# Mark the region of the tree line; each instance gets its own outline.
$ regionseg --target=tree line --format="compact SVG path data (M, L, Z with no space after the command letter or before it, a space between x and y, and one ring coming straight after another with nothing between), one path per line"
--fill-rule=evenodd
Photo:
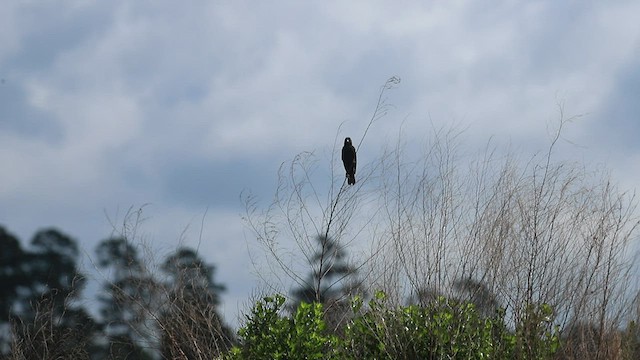
M0 226L0 327L0 352L3 358L14 359L76 358L81 359L133 359L176 358L195 359L199 353L223 353L230 347L234 338L233 332L224 322L217 310L225 286L215 281L215 266L204 261L196 251L187 247L179 247L159 264L159 272L152 270L152 266L142 258L138 246L125 237L110 237L99 243L95 250L96 265L105 277L98 297L96 317L83 306L83 290L88 280L78 267L79 249L75 239L55 229L40 230L34 235L27 248L23 248L18 238Z

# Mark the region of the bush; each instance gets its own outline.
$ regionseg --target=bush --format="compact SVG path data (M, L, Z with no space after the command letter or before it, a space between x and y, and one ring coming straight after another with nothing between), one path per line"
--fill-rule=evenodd
M355 318L348 327L345 338L345 347L343 351L343 358L363 359L413 359L417 358L430 359L452 358L464 359L508 358L513 345L501 316L487 319L480 317L473 304L459 302L440 297L425 307L413 305L393 309L384 305L385 295L378 292L375 299L369 302L369 311ZM361 303L356 302L354 310L359 311Z
M281 316L285 301L284 297L280 295L272 297L266 297L257 303L252 310L251 316L247 316L247 324L238 331L241 345L233 348L228 359L320 359L329 358L326 354L331 352L335 346L336 340L335 336L325 334L325 326L322 305L317 303L309 304L301 302L292 318Z
M550 359L558 347L557 329L551 326L551 310L548 305L532 306L528 309L529 316L527 324L517 324L515 332L509 330L505 323L505 311L498 311L493 317L483 317L473 304L440 297L426 306L413 305L401 307L388 306L384 293L378 292L365 309L361 298L352 299L354 315L340 336L327 333L323 317L323 308L321 304L301 304L291 318L281 315L285 300L283 296L266 297L255 305L245 325L238 332L241 344L230 352L228 359L445 359Z

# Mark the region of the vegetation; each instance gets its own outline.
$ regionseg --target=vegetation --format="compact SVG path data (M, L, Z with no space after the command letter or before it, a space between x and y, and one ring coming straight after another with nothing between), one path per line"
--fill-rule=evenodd
M401 132L396 147L384 149L367 163L360 160L358 182L353 186L346 186L341 162L334 156L329 159L330 183L317 175L317 157L312 153L301 153L280 168L278 185L273 202L264 208L252 195L246 196L246 222L270 260L260 270L273 272L271 287L286 293L290 282L316 292L307 297L322 303L323 289L339 287L343 278L331 276L332 271L316 272L318 255L314 239L329 239L339 249L360 252L348 265L358 271L359 292L366 295L381 289L385 294L384 308L392 314L415 314L418 309L428 309L436 304L474 304L474 316L504 324L504 342L490 342L515 358L617 359L638 357L638 307L637 266L634 260L639 225L634 194L619 191L606 172L579 164L556 159L557 149L562 146L562 129L573 119L565 117L561 106L560 117L547 149L523 160L488 145L480 151L462 152L460 132L435 130L429 142L418 147L403 142ZM389 339L404 339L399 325L388 329L387 324L402 324L399 315L390 318L379 316L367 320L373 339L365 348L382 346L386 352L391 346L378 330L384 328ZM380 99L362 140L372 124L380 120L388 109L385 95L396 83L390 80L381 90ZM446 356L466 358L476 350L446 348ZM329 331L340 339L348 335L349 328L329 326ZM301 275L306 267L317 275L310 281ZM324 264L338 263L331 253L326 253ZM362 321L357 313L342 317L349 321ZM477 328L471 315L465 327ZM443 338L437 345L443 349L450 345ZM466 312L453 305L455 314ZM433 322L427 321L424 329L431 329ZM498 320L493 317L501 308Z
M19 240L0 226L0 242L9 249L0 257L0 309L3 315L0 324L5 329L0 340L0 358L13 359L153 359L157 358L178 359L190 359L211 358L212 354L224 354L231 346L235 336L216 311L224 287L214 281L215 267L204 262L193 249L180 248L168 256L162 265L162 271L166 276L151 271L153 264L141 258L136 245L123 236L111 237L101 242L96 250L97 265L112 276L104 278L104 288L99 298L99 316L95 317L78 304L85 279L76 267L77 245L73 239L54 229L37 232L28 251L21 248Z
M76 266L79 251L74 240L54 229L38 232L26 250L15 237L0 226L0 328L0 353L6 359L51 358L98 359L418 359L640 359L640 294L635 280L639 270L634 260L639 223L634 195L619 190L604 172L554 158L567 120L560 109L560 121L547 150L523 161L488 146L484 151L460 154L458 133L437 131L421 152L398 140L396 147L381 150L379 156L359 156L358 183L348 187L337 151L340 137L336 137L326 176L316 176L319 161L313 153L303 152L280 168L278 186L272 203L263 208L253 195L245 196L247 226L253 233L267 262L260 271L270 292L257 301L235 334L216 311L225 287L215 280L215 266L206 263L195 250L181 247L157 264L141 256L135 234L126 224L122 233L105 239L96 250L96 265L104 274L99 316L93 316L78 303L86 279ZM386 93L400 81L393 77L382 87L378 103L356 149L361 152L369 128L387 114Z
M505 323L504 312L500 311L490 317L483 318L472 303L455 301L441 297L427 306L410 305L393 308L385 304L385 294L379 291L364 310L362 298L354 298L352 304L353 316L340 336L325 330L322 307L319 303L310 304L302 303L291 318L279 315L286 298L280 296L266 297L255 305L246 325L239 331L240 345L232 349L228 359L449 359L547 359L557 352L559 342L558 330L551 325L549 306L542 305L530 311L538 315L526 326L535 334L526 334L521 331L509 331Z

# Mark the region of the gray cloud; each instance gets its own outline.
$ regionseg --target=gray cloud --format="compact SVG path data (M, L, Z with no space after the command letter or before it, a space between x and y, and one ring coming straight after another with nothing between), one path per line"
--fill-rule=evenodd
M60 143L63 139L64 135L61 127L49 113L39 110L31 105L24 89L10 78L4 79L0 85L0 131L12 134L17 137L22 137L28 139L37 138L51 144Z
M624 155L628 160L638 157L634 131L638 114L638 58L640 4L631 0L602 3L541 1L524 3L498 2L489 5L471 1L391 4L363 2L279 2L275 4L201 1L177 6L173 1L49 2L4 3L0 16L0 75L6 82L0 85L0 203L0 221L26 239L39 227L53 224L81 239L89 252L111 229L103 213L151 202L149 236L163 238L162 243L176 244L185 225L196 223L209 206L212 235L200 249L218 262L222 282L253 283L240 220L238 194L247 187L266 200L272 195L278 165L300 151L315 150L324 162L336 136L360 137L375 106L380 85L392 74L404 79L399 88L388 93L391 113L372 128L362 155L372 154L397 136L402 123L409 142L428 138L433 128L455 124L467 129L471 146L486 142L490 136L534 151L547 142L547 126L558 118L557 103L563 102L568 115L587 113L585 118L570 126L571 139L584 146L580 156L605 159ZM229 298L241 299L248 288L230 285Z

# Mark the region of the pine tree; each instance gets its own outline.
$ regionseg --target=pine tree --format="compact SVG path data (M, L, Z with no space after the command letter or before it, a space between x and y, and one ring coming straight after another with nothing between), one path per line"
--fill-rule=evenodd
M165 260L162 269L169 277L169 281L167 285L167 301L160 318L161 338L161 350L163 358L180 359L195 359L204 354L210 358L216 357L230 348L233 336L232 331L223 322L217 310L220 300L220 294L225 290L224 286L214 282L215 266L206 264L193 249L181 248Z
M98 265L105 270L110 270L112 277L105 285L104 292L100 297L101 307L102 325L107 343L106 356L113 358L142 359L150 359L151 355L145 349L155 347L155 327L149 316L156 306L155 302L158 298L158 285L153 277L148 274L144 265L138 254L137 249L124 238L111 238L100 243L97 248Z
M325 317L330 328L338 327L344 319L348 305L346 301L349 296L361 292L361 287L357 278L357 270L349 264L345 248L328 236L320 235L315 238L317 245L316 253L311 258L310 264L311 270L307 281L291 292L292 297L291 312L295 311L301 302L310 303L314 302L323 304L325 309Z

